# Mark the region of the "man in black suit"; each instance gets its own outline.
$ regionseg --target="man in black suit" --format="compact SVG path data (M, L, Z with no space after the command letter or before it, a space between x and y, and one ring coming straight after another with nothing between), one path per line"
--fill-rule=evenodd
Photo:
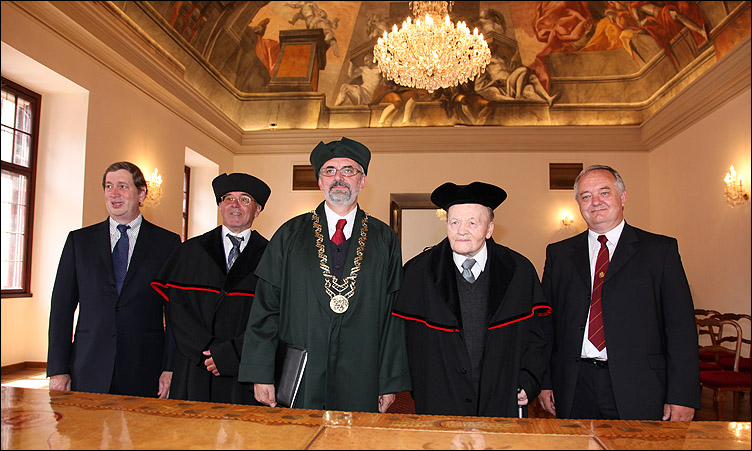
M67 390L167 398L170 388L174 344L170 330L165 330L163 299L151 289L150 284L167 258L180 244L179 235L147 222L140 213L140 206L147 194L146 182L140 169L130 162L117 162L108 167L103 176L104 198L109 217L103 222L70 232L62 253L51 299L47 369L50 390ZM73 335L74 313L78 307L78 319ZM118 275L117 267L123 267L123 272Z
M624 221L623 210L626 200L626 188L621 176L610 166L594 165L583 170L575 181L575 197L589 230L573 237L548 246L542 282L544 291L552 309L546 329L549 344L550 364L539 399L544 409L560 418L597 419L632 419L690 421L700 405L698 342L692 297L680 257L676 239L647 232L631 226Z

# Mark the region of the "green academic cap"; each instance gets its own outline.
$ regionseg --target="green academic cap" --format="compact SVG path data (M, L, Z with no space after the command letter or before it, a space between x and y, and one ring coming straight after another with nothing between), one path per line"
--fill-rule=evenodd
M359 142L344 137L340 140L327 143L321 142L312 150L310 157L310 161L314 169L317 179L322 166L328 161L334 158L350 158L362 166L364 174L367 174L367 170L371 155L370 150L364 145Z

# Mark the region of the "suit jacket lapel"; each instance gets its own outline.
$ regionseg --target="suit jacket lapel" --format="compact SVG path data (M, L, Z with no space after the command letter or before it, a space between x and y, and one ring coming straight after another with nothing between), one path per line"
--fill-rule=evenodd
M609 265L604 282L605 283L624 267L636 252L636 243L639 241L633 227L625 223L623 230L618 242L617 246L611 259Z
M109 275L111 284L115 284L114 277L114 273L112 259L112 252L109 227L109 216L106 220L96 225L94 229L94 235L93 237L95 246L98 250L107 273Z
M128 270L125 277L121 294L124 292L126 287L130 280L134 277L134 273L138 271L146 257L154 239L155 226L142 218L142 222L139 231L134 249L128 265Z
M572 264L581 278L588 288L592 288L592 284L590 272L590 262L588 238L588 231L586 231L576 236L573 243L572 258Z

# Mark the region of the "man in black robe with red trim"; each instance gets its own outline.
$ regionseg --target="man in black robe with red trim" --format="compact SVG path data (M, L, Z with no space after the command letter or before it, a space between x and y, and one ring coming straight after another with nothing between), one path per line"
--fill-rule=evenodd
M175 399L243 404L256 404L251 385L237 380L244 335L258 279L254 272L269 241L251 228L254 220L260 213L269 197L271 191L266 183L248 174L234 173L219 175L211 182L223 221L222 225L204 234L186 241L171 256L151 286L168 300L168 320L172 328L177 346L170 398Z
M447 238L407 262L402 286L392 314L404 319L408 356L416 413L421 414L516 417L525 415L527 403L538 395L546 368L543 352L545 342L539 316L550 314L535 268L526 257L493 241L493 210L507 198L506 192L499 187L481 182L474 182L468 185L444 184L432 192L431 202L447 211Z

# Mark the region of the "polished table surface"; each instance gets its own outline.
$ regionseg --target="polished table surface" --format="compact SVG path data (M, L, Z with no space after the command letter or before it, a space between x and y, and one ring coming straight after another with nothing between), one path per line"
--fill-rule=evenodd
M246 449L253 448L276 449L477 449L492 448L537 449L750 449L750 423L716 422L602 421L473 417L362 413L260 407L97 394L8 387L2 386L2 449Z

